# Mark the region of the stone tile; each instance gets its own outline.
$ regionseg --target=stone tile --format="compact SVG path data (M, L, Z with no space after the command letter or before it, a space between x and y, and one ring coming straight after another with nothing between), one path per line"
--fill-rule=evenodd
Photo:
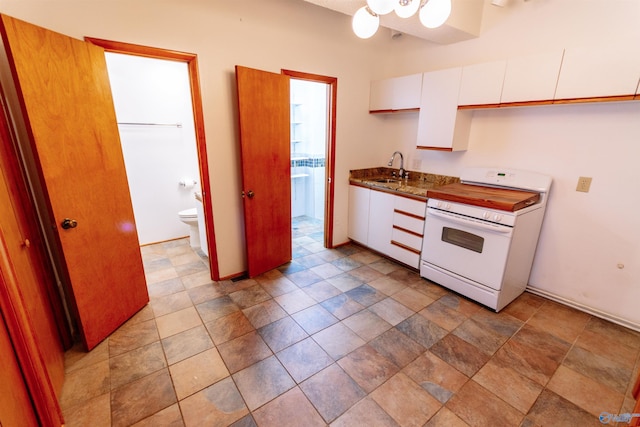
M474 346L461 339L456 336L449 334L431 347L431 351L437 356L469 377L473 376L489 359L487 355Z
M350 271L362 266L362 263L352 258L347 257L341 258L335 260L330 263L342 271Z
M301 270L296 272L292 274L287 274L287 277L295 284L299 287L304 287L323 280L323 278L317 274L309 270Z
M611 413L617 413L624 400L624 394L616 391L605 385L581 374L571 369L561 365L551 379L546 388L552 391L558 395L597 417L604 411Z
M502 311L497 313L487 309L480 310L472 316L472 320L486 328L504 337L508 338L515 334L524 324L524 322Z
M347 277L353 282L358 282L358 285L350 288L352 289L362 284L376 279L382 276L382 273L375 270L368 266L363 266L352 270L342 276ZM331 281L335 286L339 288L345 292L349 290L339 286Z
M459 392L452 397L447 404L447 408L464 421L470 425L475 426L519 426L524 417L523 414L518 411L481 386L473 380L466 383ZM560 425L553 423L549 425Z
M174 266L179 277L180 276L186 276L197 273L201 272L205 272L209 273L209 269L207 265L203 263L203 262L197 254L193 252L189 252L176 257L171 257L171 262Z
M507 340L508 337L499 334L486 326L479 323L473 319L468 319L455 329L452 334L475 346L489 356L493 355Z
M218 346L219 351L230 372L234 373L251 365L272 355L271 351L267 345L258 334L254 331L233 340L224 343Z
M365 343L361 338L350 329L341 323L337 323L313 335L312 337L330 356L336 360L344 356L359 347Z
M427 351L411 363L404 368L402 372L409 377L440 402L444 404L468 381L468 377L439 358L432 353Z
M567 342L549 333L526 324L511 338L512 342L524 345L536 352L542 353L546 357L558 363L560 363L570 349L571 345Z
M287 316L287 314L275 300L270 300L243 310L243 312L254 328L258 329L268 324Z
M171 336L162 340L162 344L168 365L171 365L213 347L213 343L204 326L199 326Z
M60 403L63 408L68 408L82 404L109 392L110 388L109 381L109 360L104 360L66 374L61 396Z
M385 295L374 288L366 284L365 284L344 293L349 297L354 300L363 306L368 307L384 299Z
M295 386L295 383L275 356L271 356L238 372L233 374L233 378L249 409L254 410L285 392Z
M386 275L395 271L404 268L399 265L384 258L380 260L372 263L368 265L368 266L384 275Z
M67 427L82 427L86 426L99 427L111 427L111 416L110 393L105 393L85 401L69 408L63 408L63 414Z
M340 253L340 252L334 249L326 249L324 250L317 253L317 254L320 258L326 262L330 262L336 260L336 259L344 257L344 255Z
M365 308L365 307L345 294L341 294L320 303L323 307L338 319L344 319Z
M342 292L345 292L355 288L363 284L364 283L361 279L357 278L352 275L348 273L343 273L343 274L326 279L326 281L336 288Z
M338 361L338 363L343 369L365 392L370 393L400 370L395 364L380 354L372 347L368 345L363 345Z
M383 409L400 425L405 426L422 426L440 409L441 405L438 401L408 377L402 373L398 373L374 391L370 396Z
M311 268L310 267L310 271L325 279L339 275L343 273L343 270L330 263L324 263Z
M170 427L183 427L184 425L181 412L178 404L176 403L133 425L132 427L153 427L157 426Z
M343 323L357 334L364 340L367 342L377 337L392 327L392 325L368 309L365 309L343 320Z
M248 414L238 420L230 425L230 427L258 427L252 415Z
M224 296L225 292L215 283L213 283L209 285L209 284L193 288L186 290L191 300L194 305L198 305L211 300Z
M413 311L391 298L386 298L368 307L369 310L374 313L387 322L392 325L396 325L413 315Z
M108 341L109 349L110 357L127 352L139 347L160 340L155 320L149 320L144 322L132 323L126 323L111 334Z
M330 423L357 402L367 395L337 364L333 364L303 382L300 387L309 400L314 406L326 422Z
M442 303L460 313L468 317L473 315L484 308L478 304L460 296L452 293L448 293L441 297L438 301Z
M577 406L549 390L544 390L539 397L532 408L527 415L526 419L532 422L537 426L578 426L582 427L597 426L602 426L598 418L581 409Z
M445 288L439 285L429 281L423 278L420 282L413 282L409 284L409 287L416 290L433 299L433 300L437 300L446 295L450 294L451 292Z
M95 347L89 352L85 351L83 346L81 343L77 343L70 349L65 352L64 357L64 367L67 374L79 369L87 367L99 362L105 361L109 359L109 337Z
M600 356L579 347L574 346L569 352L562 364L582 374L615 390L622 394L626 392L628 383L632 380L632 370Z
M425 348L429 348L441 339L446 336L448 332L435 323L428 320L418 314L415 314L396 326L397 329L421 345Z
M411 270L407 268L401 268L391 272L386 276L397 281L407 286L411 284L418 283L422 282L423 280L420 276L419 272Z
M295 273L306 269L307 268L298 263L295 260L293 261L285 264L277 268L277 270L283 273L283 274L290 275Z
M398 427L398 425L374 400L369 397L365 398L353 406L330 425L334 427L373 426L380 427Z
M237 304L227 295L196 305L196 308L203 322L207 323L240 310Z
M469 425L462 420L456 415L451 411L445 407L442 407L435 416L430 419L423 427L468 427Z
M585 329L580 335L575 343L575 345L616 363L628 369L631 369L635 366L638 350L627 346L616 340L615 337L608 335L602 335L591 330Z
M407 287L402 290L392 295L392 298L399 302L408 308L415 312L418 312L434 302L434 300L426 295L410 287Z
M265 326L257 331L274 353L279 351L291 345L308 337L308 334L290 317L286 317L284 318Z
M333 363L333 359L311 338L307 338L277 353L277 357L298 384Z
M159 317L163 315L168 314L192 306L193 304L187 292L185 291L180 292L157 298L151 300L150 304L153 310L155 317Z
M143 265L145 274L147 274L161 270L169 269L173 267L170 259L160 255L150 255L143 256Z
M349 258L362 264L369 264L378 261L382 259L382 257L372 252L368 251L362 251L348 256Z
M238 311L219 318L205 324L206 328L208 331L215 344L218 345L238 337L255 330L255 329L249 320L242 311Z
M275 297L276 302L289 314L292 314L302 310L316 304L316 301L305 293L303 290L299 289L298 290L282 295Z
M320 415L298 387L295 387L258 409L253 413L257 423L261 426L268 427L297 427L301 426L310 427L321 427L326 425Z
M262 288L273 297L276 297L293 291L298 289L298 286L286 277L280 276L272 279L260 281Z
M532 294L528 292L524 292L501 311L525 322L529 320L538 310L542 306L546 300L543 298Z
M179 291L184 290L182 283L174 267L168 267L170 268L159 269L145 274L145 276L150 296L160 296Z
M185 289L190 289L201 286L205 285L209 285L215 283L211 280L211 276L209 271L201 271L196 273L180 276L180 279Z
M541 392L543 387L537 383L529 379L510 368L501 365L490 360L473 378L473 380L524 414L528 412Z
M429 320L434 322L443 328L448 331L452 331L466 320L467 320L467 316L459 312L442 302L436 301L419 312L419 314Z
M554 302L548 301L527 321L528 325L547 332L567 342L573 343L589 321L590 315L576 310L567 306L563 306Z
M186 427L197 427L205 425L210 426L225 426L229 425L245 416L249 412L242 398L242 397L230 376L179 402Z
M321 302L337 295L342 294L340 290L326 281L321 281L308 286L303 288L303 291L313 298L316 302Z
M640 350L640 333L597 317L591 317L585 328L585 330L603 337L607 337L614 340L617 343L633 349Z
M293 314L291 317L309 334L314 334L319 331L338 322L338 319L328 312L325 308L318 304Z
M314 267L326 263L322 258L315 254L310 251L304 248L312 254L295 259L297 260L295 261L303 266L307 269L311 269ZM309 243L314 243L313 241Z
M247 289L259 284L255 279L244 278L240 280L226 280L219 282L221 287L227 295L241 290Z
M156 322L160 338L165 338L178 333L182 332L200 325L202 325L202 321L195 308L196 307L191 307L156 318Z
M369 343L376 351L394 363L401 369L417 358L421 353L425 351L425 348L395 328L392 328L376 338Z
M178 400L181 400L203 389L228 376L229 372L226 367L220 355L216 349L212 348L175 364L169 368Z
M368 282L367 284L385 295L390 296L395 294L407 288L407 285L399 281L394 279L388 275L386 276L382 276L374 280ZM399 271L405 271L403 270L396 270Z
M112 391L111 396L112 426L128 426L146 418L171 405L177 402L168 369L161 370L132 382Z
M505 344L493 357L492 361L502 367L510 367L520 374L532 380L541 385L545 386L559 365L559 362L553 360L542 350L536 349L520 343L514 340L508 340Z
M250 307L265 301L271 299L271 297L260 285L256 285L251 287L234 292L228 295L241 309L243 309Z
M117 388L134 380L141 378L166 367L165 356L160 342L155 342L138 348L126 353L110 358L109 362L110 368L110 385L112 390Z

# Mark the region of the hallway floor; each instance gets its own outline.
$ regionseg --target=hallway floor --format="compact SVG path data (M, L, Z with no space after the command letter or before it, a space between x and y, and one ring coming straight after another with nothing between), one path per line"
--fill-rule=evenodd
M142 247L151 303L88 354L76 347L66 353L66 378L61 401L67 426L324 426L578 426L601 426L598 416L603 412L618 414L633 411L631 389L639 370L640 334L526 292L498 314L423 279L418 274L353 244L330 250L322 248L322 222L294 221L294 261L251 280L211 282L206 263L191 250L186 239Z

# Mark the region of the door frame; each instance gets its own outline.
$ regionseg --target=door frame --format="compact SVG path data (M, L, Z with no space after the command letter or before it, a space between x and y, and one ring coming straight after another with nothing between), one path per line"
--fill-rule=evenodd
M190 53L108 40L85 36L84 40L101 47L107 52L125 54L156 59L172 60L186 63L188 67L193 112L196 138L196 144L200 174L200 179L202 190L203 207L209 257L210 273L212 280L216 281L220 279L216 240L215 236L214 221L210 190L209 170L204 125L204 119L198 69L197 55Z
M297 71L282 69L281 73L294 79L324 83L329 86L328 119L328 139L326 148L325 181L324 222L324 247L333 249L334 196L335 186L335 154L336 132L337 83L337 78Z

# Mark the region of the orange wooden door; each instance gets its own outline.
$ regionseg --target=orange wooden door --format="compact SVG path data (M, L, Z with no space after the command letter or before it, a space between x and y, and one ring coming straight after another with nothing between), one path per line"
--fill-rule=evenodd
M66 280L76 319L86 348L91 349L149 302L115 115L103 48L6 16L2 14L2 32L9 63L13 70L17 98L23 114L24 132L28 137L47 209L47 226L53 228L54 240L61 257L61 268ZM65 229L61 225L68 217L76 227Z
M64 325L61 302L51 273L47 268L43 243L40 237L34 210L25 198L27 189L20 172L16 155L8 131L4 115L0 115L0 240L4 240L12 271L20 284L20 301L15 303L22 304L26 310L51 381L59 397L64 379L64 351L58 327ZM56 317L56 308L60 314Z
M8 333L4 319L0 316L0 360L2 360L2 379L0 382L0 426L24 426L26 427L39 425L30 399L29 393L26 386L11 342Z
M248 271L249 276L253 277L277 267L291 260L292 249L291 232L290 121L289 76L236 66L243 185L245 230Z

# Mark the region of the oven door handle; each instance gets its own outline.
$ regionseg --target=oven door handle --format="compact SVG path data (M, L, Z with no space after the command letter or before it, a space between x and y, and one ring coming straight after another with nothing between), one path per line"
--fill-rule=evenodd
M479 229L486 230L499 233L509 233L513 230L510 227L497 224L495 225L489 225L482 223L474 221L469 221L459 217L449 214L440 212L436 210L432 209L427 209L427 213L426 217L427 221L430 215L448 220L452 222L465 225L469 227Z

